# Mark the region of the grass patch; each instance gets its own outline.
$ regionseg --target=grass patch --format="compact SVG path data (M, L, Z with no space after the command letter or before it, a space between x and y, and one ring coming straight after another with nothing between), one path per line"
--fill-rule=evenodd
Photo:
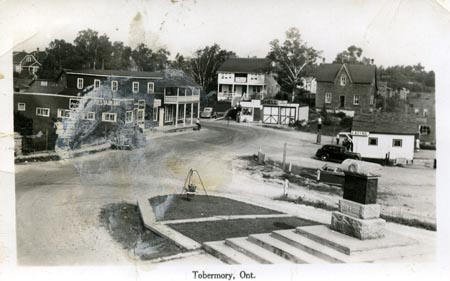
M326 210L331 211L335 211L339 209L336 206L330 205L323 201L314 201L306 199L303 197L291 198L287 196L281 195L283 196L275 197L274 200L286 201L287 202L309 206Z
M254 215L277 214L281 214L280 212L230 199L222 197L201 195L196 195L188 200L185 195L167 195L150 198L149 201L155 214L157 221L187 219L228 215Z
M434 223L424 222L417 219L412 219L401 217L397 217L386 215L381 214L380 217L388 222L391 222L413 227L420 228L432 231L436 231L437 229L436 224Z
M200 243L211 241L216 241L223 240L228 238L243 237L253 234L264 233L269 233L275 230L292 229L301 226L318 225L319 223L295 217L281 217L279 218L268 218L246 219L238 219L190 223L168 224L168 226Z
M176 254L183 252L183 249L178 246L171 241L147 229L143 224L140 212L138 206L124 202L105 205L100 211L99 218L101 225L106 228L114 240L121 244L124 249L128 250L143 261Z

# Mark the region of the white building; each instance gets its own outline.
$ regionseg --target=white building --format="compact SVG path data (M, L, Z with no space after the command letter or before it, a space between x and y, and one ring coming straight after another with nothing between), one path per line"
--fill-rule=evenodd
M241 100L246 100L257 99L261 100L267 97L273 97L280 89L280 87L273 77L270 71L271 67L271 63L269 59L253 58L231 58L224 62L217 71L218 75L218 84L217 95L218 101L226 100L231 101L235 104Z
M370 159L384 159L388 158L398 163L402 163L413 160L414 156L414 149L415 135L417 132L417 125L414 119L404 116L384 113L382 114L356 114L353 121L351 134L353 141L353 152L360 153L363 158Z

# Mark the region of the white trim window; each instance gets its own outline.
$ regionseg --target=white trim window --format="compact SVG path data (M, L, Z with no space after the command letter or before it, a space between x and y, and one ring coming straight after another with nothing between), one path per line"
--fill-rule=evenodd
M84 79L82 78L77 78L77 88L79 89L83 89L84 83Z
M343 73L340 77L340 84L341 86L345 86L347 83L347 76L344 74Z
M327 104L331 103L332 97L332 93L326 93L325 96L325 103L329 103Z
M158 117L159 109L158 107L154 107L153 110L153 114L152 112L153 117L153 121L158 121Z
M65 109L58 109L57 113L57 117L60 118L70 118L70 112L72 111Z
M95 120L95 112L85 112L84 114L83 112L82 119L85 120Z
M138 100L138 109L145 109L145 104L146 106L145 100Z
M139 91L139 82L132 82L132 92L134 93L138 93Z
M353 105L359 105L359 95L354 95L353 100Z
M100 88L101 81L98 79L94 79L94 89L97 90Z
M125 116L125 123L132 123L133 121L133 111L126 111Z
M374 103L374 97L372 94L370 97L370 105L373 105Z
M107 122L116 122L117 118L117 114L116 113L112 113L104 112L102 114L102 121Z
M81 108L81 99L74 98L70 98L69 103L69 109L74 109Z
M48 86L48 81L40 81L40 85L44 87Z
M402 139L393 139L392 143L392 147L402 147Z
M154 93L154 82L148 82L147 85L147 93L151 94Z
M138 110L137 113L137 121L144 121L145 117L145 113L144 110Z
M369 137L368 140L368 145L371 146L378 146L378 138L373 137Z
M423 112L423 117L427 117L428 115L428 109L425 109L424 107Z
M49 108L45 108L37 107L36 110L36 115L38 116L49 117L50 113L50 109Z
M117 92L118 90L118 81L114 80L111 82L111 88L112 92Z
M26 111L26 103L18 103L18 105L17 110L20 111Z

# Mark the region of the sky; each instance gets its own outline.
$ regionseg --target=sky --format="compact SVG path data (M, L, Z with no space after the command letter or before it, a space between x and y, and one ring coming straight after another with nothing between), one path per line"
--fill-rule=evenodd
M77 1L35 0L0 0L3 7L1 13L5 13L1 18L8 18L14 27L11 35L15 46L14 50L25 50L44 49L52 39L64 39L70 42L77 36L78 31L89 28L108 35L111 41L119 40L133 47L142 42L153 48L163 47L169 49L173 58L177 52L190 57L195 50L217 42L224 49L235 51L239 57L265 57L270 49L269 42L277 38L283 41L285 32L290 26L299 28L303 40L309 45L321 51L327 62L332 62L336 54L355 44L363 49L363 55L374 59L377 65L412 65L420 62L428 69L434 69L442 60L441 55L445 56L449 49L441 48L435 51L440 39L450 31L450 13L444 9L449 7L449 0L388 0L372 1L350 0L329 1L321 0L310 1L272 0L230 0L226 1L208 0L81 0Z

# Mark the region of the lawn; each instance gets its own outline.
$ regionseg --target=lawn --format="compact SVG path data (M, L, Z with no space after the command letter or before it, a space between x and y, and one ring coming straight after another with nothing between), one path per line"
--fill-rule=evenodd
M150 204L152 207L157 221L187 219L218 216L239 215L256 215L277 214L281 214L280 212L230 199L222 197L202 195L196 195L188 200L186 196L178 194L179 195L169 195L153 197L149 199Z
M211 241L217 241L237 237L244 237L252 234L265 233L269 233L276 230L291 229L302 226L318 225L319 223L295 217L280 217L276 218L239 219L228 220L212 221L189 223L169 224L167 225L186 236L200 243Z

